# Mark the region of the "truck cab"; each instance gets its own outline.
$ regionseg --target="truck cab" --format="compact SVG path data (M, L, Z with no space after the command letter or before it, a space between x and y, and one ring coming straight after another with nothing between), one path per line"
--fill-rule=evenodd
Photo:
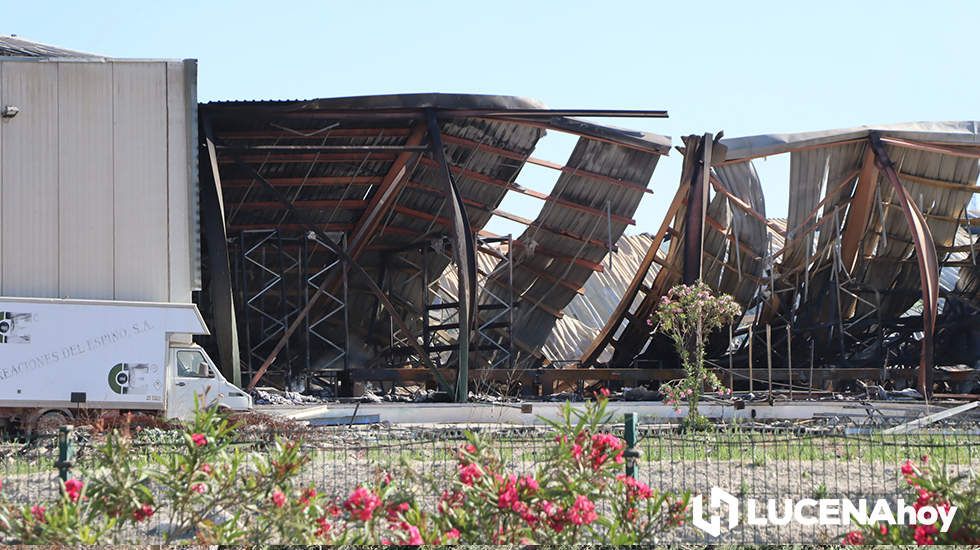
M0 297L0 379L0 425L15 425L26 431L67 421L84 409L99 414L111 411L141 411L179 419L192 418L196 406L238 411L247 410L252 406L251 396L225 379L205 351L193 342L193 336L209 334L196 305L188 303L156 303L67 299Z
M196 397L201 407L214 407L234 411L246 411L252 408L252 398L244 391L225 379L206 352L198 345L171 345L168 354L168 364L172 367L167 369L166 416L172 418L180 418L185 419L193 416Z

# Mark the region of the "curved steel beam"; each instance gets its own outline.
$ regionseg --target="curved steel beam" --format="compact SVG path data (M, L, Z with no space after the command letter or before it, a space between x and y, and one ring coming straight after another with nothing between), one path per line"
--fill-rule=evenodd
M468 387L469 347L472 324L476 316L476 264L474 234L466 212L464 203L445 155L438 118L435 110L429 110L426 116L432 154L439 167L442 178L446 185L446 196L450 201L453 215L451 220L454 256L457 265L459 314L458 342L458 372L455 390L455 401L461 403L467 401Z
M911 232L920 275L923 309L923 337L918 380L920 392L927 397L931 394L934 335L938 308L939 282L939 265L934 241L925 218L902 185L892 162L887 153L880 137L877 133L871 133L868 138L873 149L878 169L883 172L892 185Z

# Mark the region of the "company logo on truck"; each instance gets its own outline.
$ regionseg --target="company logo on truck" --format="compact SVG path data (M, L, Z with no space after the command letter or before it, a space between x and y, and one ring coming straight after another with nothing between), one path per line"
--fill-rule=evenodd
M118 363L109 370L108 381L110 388L116 393L120 394L143 395L149 393L151 365L143 363Z
M33 319L33 315L29 313L21 313L0 311L0 344L15 343L30 343L30 334L27 329L29 324Z

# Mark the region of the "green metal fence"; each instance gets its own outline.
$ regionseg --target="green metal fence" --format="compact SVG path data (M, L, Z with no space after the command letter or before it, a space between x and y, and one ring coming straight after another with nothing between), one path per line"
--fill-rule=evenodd
M927 455L954 473L980 473L980 431L974 426L946 427L942 430L898 435L866 434L853 436L834 429L804 430L797 428L721 428L708 432L683 433L672 427L641 426L629 421L614 428L635 443L636 457L631 461L635 477L662 491L705 495L716 486L741 499L801 498L897 499L906 488L899 470L903 460ZM303 436L303 447L311 459L301 474L302 482L314 485L320 492L337 497L345 496L358 484L384 469L397 475L406 469L441 483L416 488L419 498L434 501L456 473L456 453L465 440L463 428L406 429L369 427L356 429L320 429ZM57 497L59 448L56 436L27 443L14 441L0 444L0 479L4 480L3 493L8 500L25 503ZM739 526L714 540L689 524L668 534L664 542L837 542L846 528L790 525L782 528ZM489 433L510 470L530 472L555 441L546 431L532 428L476 428ZM91 463L93 442L82 432L73 435L76 454L72 463L75 474L82 476ZM149 460L150 454L176 449L160 443L146 442L135 445L133 460ZM261 454L269 439L242 439L241 448ZM151 527L148 543L156 536Z

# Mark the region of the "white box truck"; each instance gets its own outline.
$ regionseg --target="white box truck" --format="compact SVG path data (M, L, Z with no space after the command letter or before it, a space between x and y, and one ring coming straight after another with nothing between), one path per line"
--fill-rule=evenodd
M195 304L0 297L0 425L16 425L28 433L39 426L68 419L82 411L152 411L168 418L187 418L193 414L196 396L202 405L238 411L251 409L252 399L246 392L227 381L202 348L192 343L191 335L209 333Z

